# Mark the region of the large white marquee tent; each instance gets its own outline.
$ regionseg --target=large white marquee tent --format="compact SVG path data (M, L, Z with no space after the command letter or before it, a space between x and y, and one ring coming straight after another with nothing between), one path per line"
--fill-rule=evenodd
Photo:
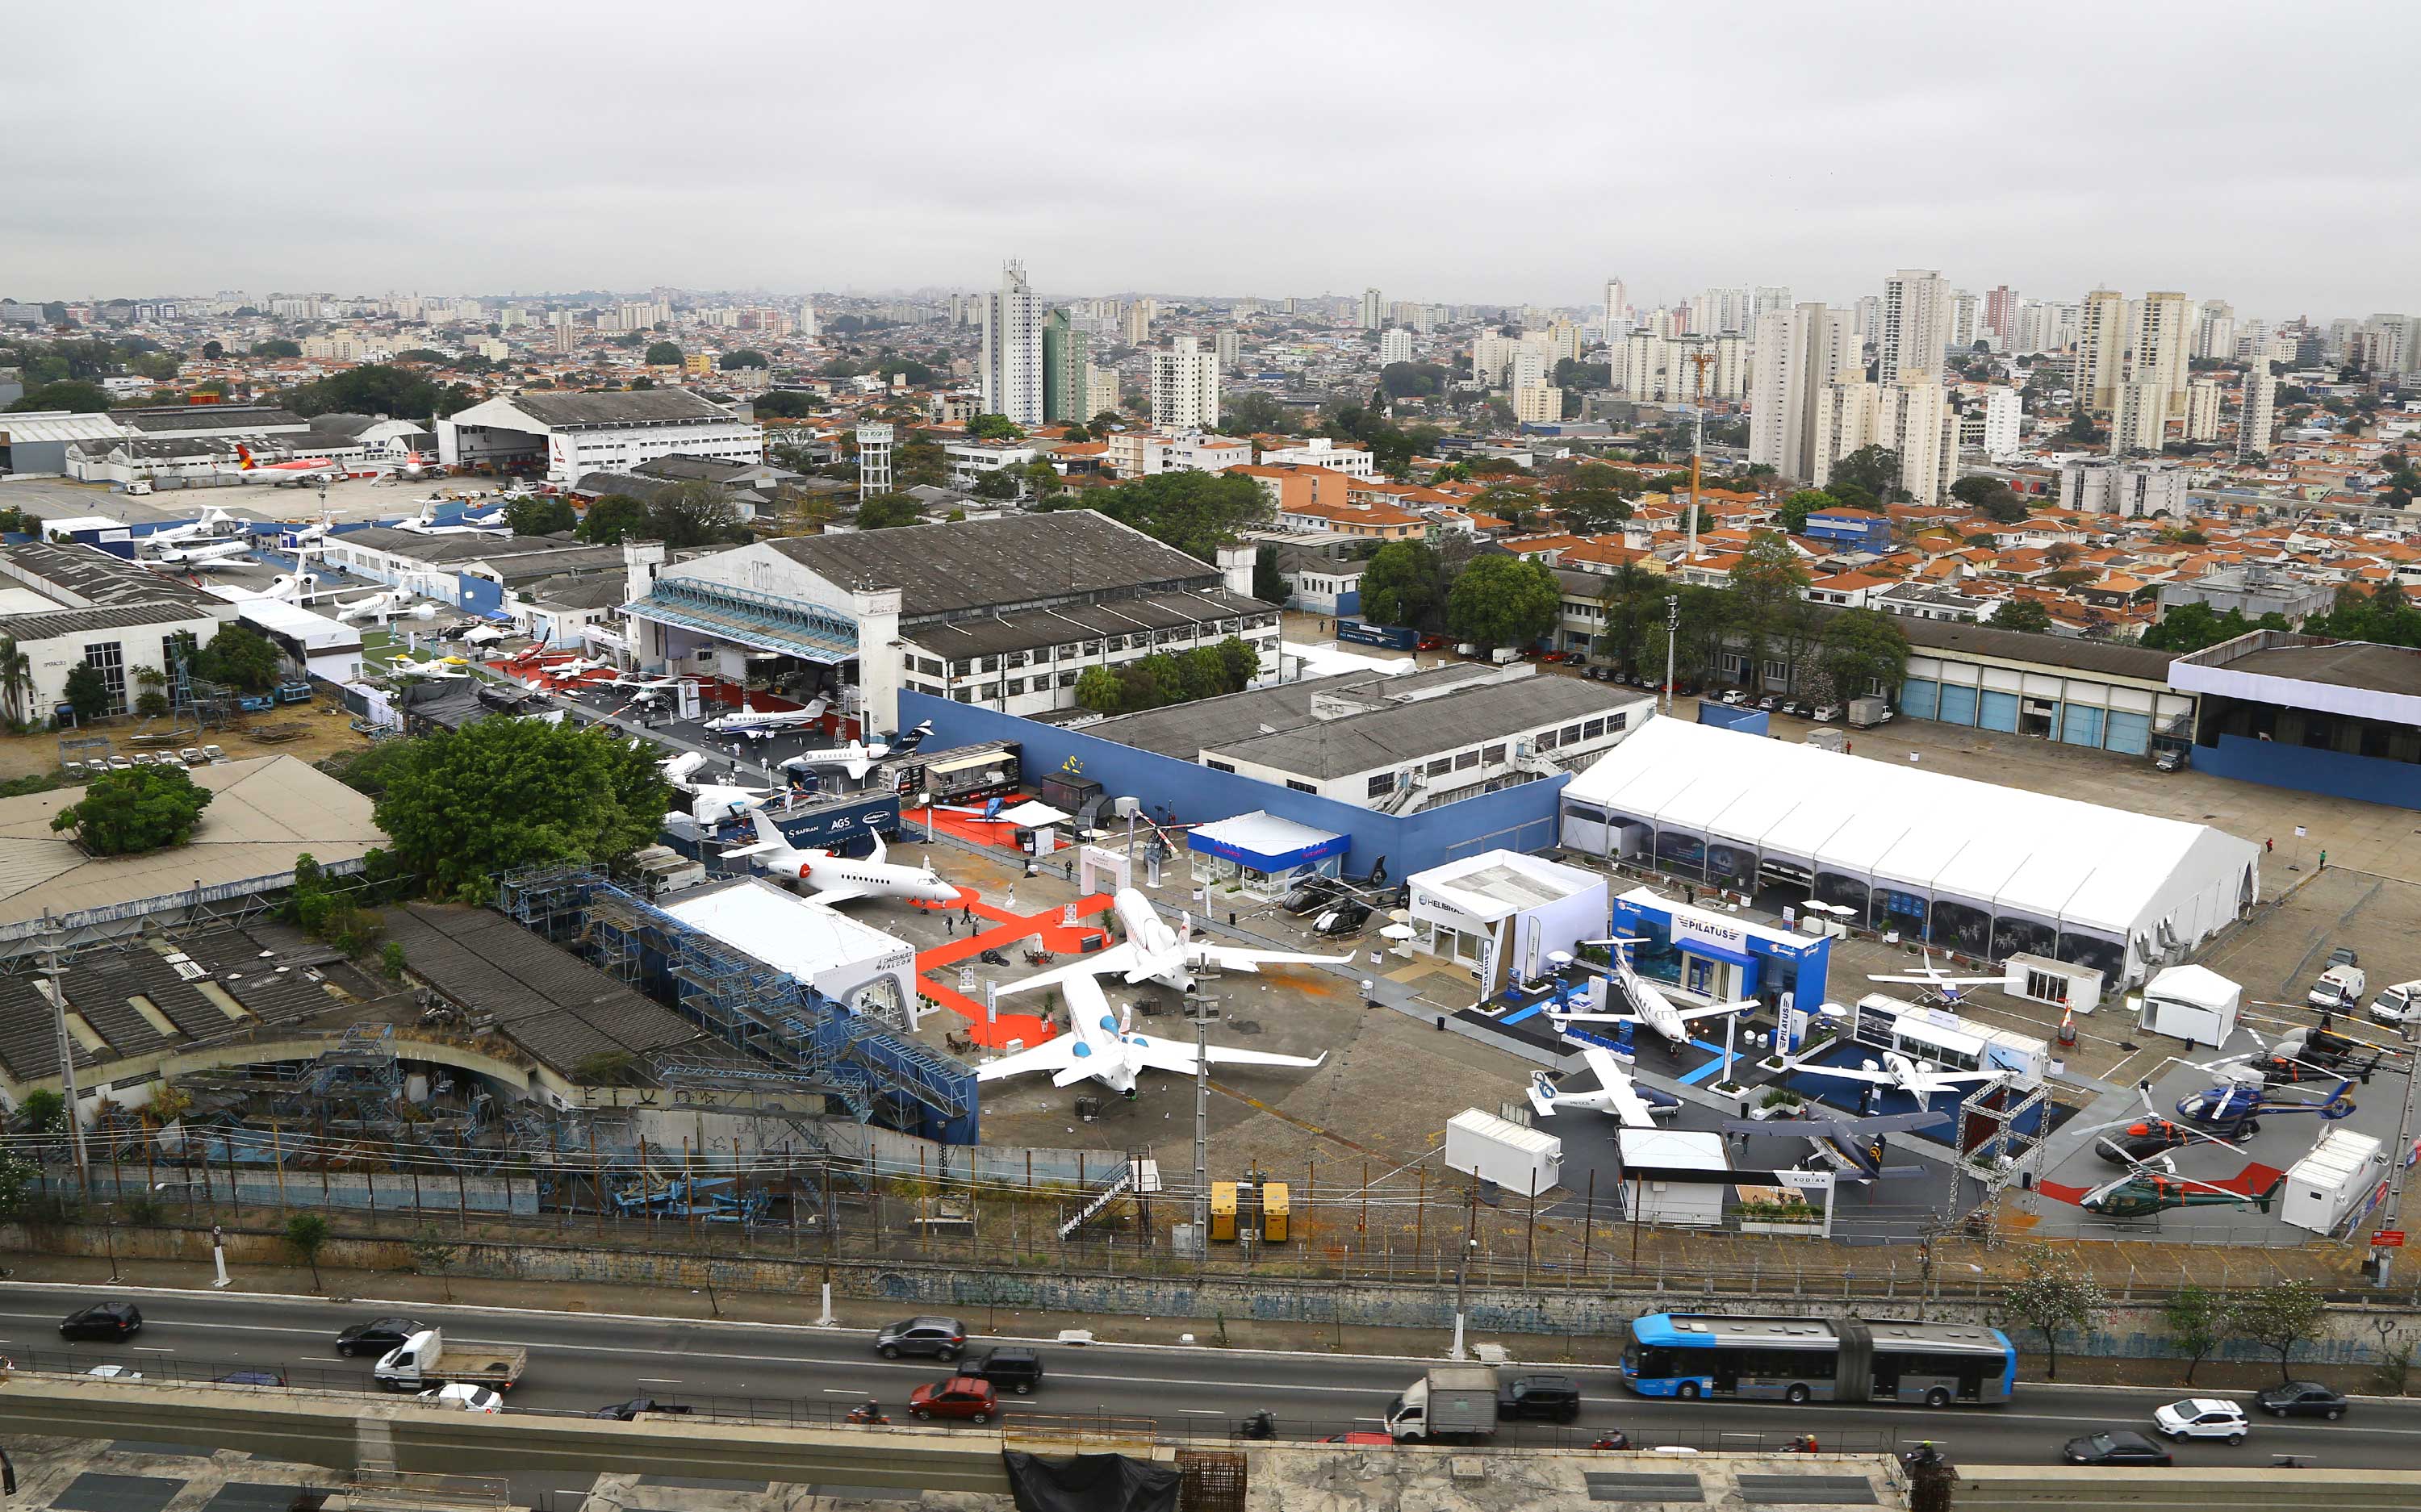
M1562 796L1562 844L1593 856L1611 854L1730 890L1805 896L1854 910L1866 925L1997 962L2021 952L2094 965L2113 986L2142 979L2149 967L2174 961L2249 908L2257 896L2260 846L2217 830L1674 720L1656 719L1572 780Z

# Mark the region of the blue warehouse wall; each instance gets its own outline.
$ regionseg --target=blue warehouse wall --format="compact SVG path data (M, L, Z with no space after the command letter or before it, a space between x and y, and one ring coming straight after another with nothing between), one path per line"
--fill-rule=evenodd
M2198 744L2192 750L2193 766L2206 772L2242 781L2421 810L2421 767L2412 763L2222 734L2216 746Z
M1343 867L1350 876L1366 876L1382 856L1393 881L1461 856L1497 848L1536 851L1554 845L1558 830L1558 799L1569 778L1544 779L1400 818L1091 736L923 694L904 691L899 694L901 725L932 719L934 749L994 740L1021 741L1028 784L1040 774L1065 771L1098 781L1109 794L1136 797L1153 814L1164 804L1180 823L1207 822L1258 809L1351 839Z

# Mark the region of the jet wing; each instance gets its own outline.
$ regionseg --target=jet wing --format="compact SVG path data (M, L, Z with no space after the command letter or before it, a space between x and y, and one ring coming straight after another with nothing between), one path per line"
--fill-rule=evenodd
M1190 1075L1196 1071L1195 1046L1177 1040L1132 1034L1126 1037L1137 1064L1151 1068ZM1325 1053L1310 1058L1210 1045L1202 1052L1211 1065L1242 1065L1314 1068L1325 1063Z
M805 879L809 884L814 901L832 904L871 896L863 885L846 882L824 886L818 886L811 867Z
M1735 1015L1758 1009L1763 1005L1760 1000L1742 1000L1733 1002L1689 1008L1677 1008L1679 1018L1686 1021L1713 1017Z
M1080 1037L1070 1034L1056 1037L1043 1043L1010 1055L979 1063L976 1069L978 1083L1045 1070L1058 1073L1075 1067L1078 1062L1073 1051L1080 1042Z
M1631 1078L1611 1052L1597 1046L1586 1046L1583 1052L1585 1060L1611 1102L1611 1110L1625 1127L1643 1129L1653 1127L1653 1108L1638 1092Z
M1789 1070L1895 1087L1899 1084L1898 1079L1888 1070L1867 1070L1862 1068L1835 1067L1803 1063L1790 1066Z
M1080 977L1091 978L1116 972L1124 973L1136 962L1136 954L1130 944L1121 943L1090 955L1082 957L1069 965L1055 968L998 987L997 993L1003 996L1035 988L1066 983Z
M1189 953L1195 963L1245 972L1257 972L1263 964L1339 964L1349 962L1354 959L1351 953L1332 956L1249 949L1195 942L1187 946Z

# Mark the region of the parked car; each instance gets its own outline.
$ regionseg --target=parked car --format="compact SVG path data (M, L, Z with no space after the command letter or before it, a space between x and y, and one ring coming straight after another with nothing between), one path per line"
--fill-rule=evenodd
M381 1356L400 1346L414 1334L426 1331L429 1325L416 1319L403 1317L385 1317L351 1325L336 1334L335 1348L337 1355L350 1358L358 1355Z
M2173 1440L2195 1439L2220 1439L2233 1445L2243 1442L2249 1427L2243 1410L2232 1401L2198 1397L2165 1405L2154 1411L2154 1420L2161 1431Z
M2342 966L2359 966L2359 958L2356 949L2349 945L2339 945L2332 949L2327 960L2327 965L2332 968Z
M919 1316L885 1326L875 1338L875 1350L888 1360L907 1355L920 1355L953 1361L962 1352L968 1337L966 1330L957 1319L939 1316Z
M1817 724L1828 724L1836 722L1840 716L1840 708L1835 705L1822 705L1815 708L1809 717Z
M1778 706L1778 711L1787 715L1799 718L1806 718L1812 711L1812 707L1796 697L1783 699Z
M2072 1438L2065 1444L2063 1457L2070 1463L2083 1465L2137 1465L2168 1466L2174 1461L2170 1451L2139 1433L2123 1429L2114 1429Z
M1426 634L1419 637L1416 643L1416 650L1441 650L1446 644L1441 635Z
M59 1324L58 1331L62 1338L114 1340L129 1338L139 1333L143 1325L142 1314L133 1302L108 1302L91 1305L71 1314Z
M1045 1369L1037 1350L1020 1346L994 1348L966 1364L961 1370L961 1375L981 1379L996 1388L1009 1391L1017 1395L1029 1395L1042 1380Z
M273 1370L239 1370L212 1378L213 1383L256 1386L284 1387L289 1383L283 1373Z
M2154 763L2157 772L2171 772L2183 770L2191 763L2188 752L2182 747L2167 746L2155 753Z
M1776 710L1781 701L1777 695L1768 694L1759 697L1754 706L1759 710L1771 712Z
M417 1393L414 1399L422 1403L441 1408L487 1414L500 1413L502 1410L502 1395L492 1389L468 1382L457 1382Z
M1532 1419L1569 1424L1577 1420L1582 1403L1579 1383L1570 1376L1533 1374L1505 1378L1498 1386L1498 1415L1499 1419Z
M915 1419L958 1418L978 1425L988 1423L998 1411L995 1390L989 1381L971 1376L957 1376L942 1381L929 1382L915 1388L909 1402L909 1414Z
M1727 689L1720 695L1719 702L1729 707L1738 707L1747 702L1748 694L1742 689Z
M2319 1417L2335 1422L2345 1414L2349 1402L2343 1394L2320 1383L2309 1381L2292 1381L2267 1388L2257 1394L2254 1401L2264 1411L2278 1417Z
M1359 931L1373 914L1369 907L1355 900L1346 899L1338 902L1334 908L1319 916L1312 927L1312 933L1332 937L1349 935Z
M690 1405L665 1402L648 1396L638 1396L594 1411L590 1415L594 1418L629 1423L643 1413L682 1415L691 1414L694 1410Z
M143 1380L141 1372L127 1364L108 1364L96 1366L84 1373L89 1378L107 1380Z

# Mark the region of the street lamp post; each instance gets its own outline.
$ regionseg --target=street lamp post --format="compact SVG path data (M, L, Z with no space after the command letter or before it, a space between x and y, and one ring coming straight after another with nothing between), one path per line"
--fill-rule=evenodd
M1476 1248L1476 1228L1477 1188L1476 1182L1469 1197L1465 1244L1459 1259L1453 1338L1448 1358L1459 1361L1465 1358L1464 1342L1468 1263L1472 1251Z

